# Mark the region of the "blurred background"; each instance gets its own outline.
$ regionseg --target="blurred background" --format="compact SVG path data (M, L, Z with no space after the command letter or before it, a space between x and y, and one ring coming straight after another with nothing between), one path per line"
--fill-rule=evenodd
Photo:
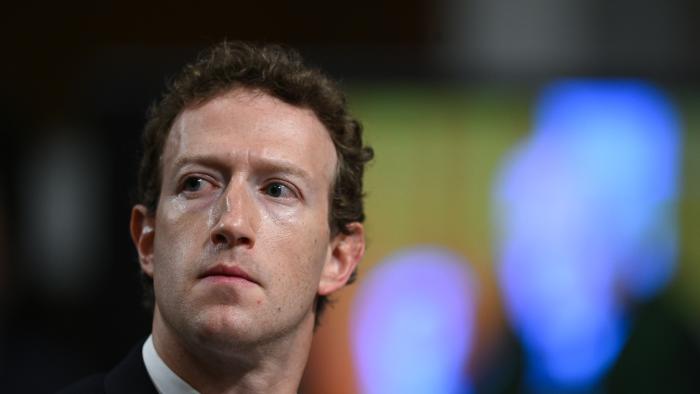
M342 291L318 330L302 388L303 393L561 393L700 392L700 177L700 10L696 2L675 0L522 0L357 1L353 2L232 2L198 5L186 2L16 3L3 7L0 111L2 134L0 156L5 180L0 187L0 392L49 393L90 373L108 370L150 331L150 317L142 310L137 260L127 230L146 107L158 97L167 79L202 49L224 38L281 42L298 48L307 59L340 80L377 156L366 174L368 247L358 283Z

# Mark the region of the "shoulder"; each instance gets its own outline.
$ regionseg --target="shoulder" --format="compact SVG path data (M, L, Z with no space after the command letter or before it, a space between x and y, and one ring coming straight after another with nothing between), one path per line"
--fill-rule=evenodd
M59 394L148 394L158 394L145 367L141 353L142 342L134 347L122 361L107 374L95 375L84 379L70 386L59 392Z
M96 375L93 375L85 378L61 390L56 394L99 394L106 393L104 385L104 380L105 374L100 374Z

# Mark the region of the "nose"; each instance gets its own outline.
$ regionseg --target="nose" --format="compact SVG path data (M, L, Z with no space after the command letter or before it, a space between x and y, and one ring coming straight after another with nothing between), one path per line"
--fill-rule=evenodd
M227 187L219 205L219 215L211 231L211 241L215 246L225 248L241 247L250 248L254 247L256 231L259 221L259 216L252 197L242 182L231 182Z

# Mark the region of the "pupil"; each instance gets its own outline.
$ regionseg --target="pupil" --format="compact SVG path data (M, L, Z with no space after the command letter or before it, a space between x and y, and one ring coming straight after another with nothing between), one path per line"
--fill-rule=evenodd
M196 190L199 188L201 179L197 178L189 178L186 182L186 188L189 190Z
M282 186L279 184L271 184L269 188L269 193L274 197L279 197L282 193Z

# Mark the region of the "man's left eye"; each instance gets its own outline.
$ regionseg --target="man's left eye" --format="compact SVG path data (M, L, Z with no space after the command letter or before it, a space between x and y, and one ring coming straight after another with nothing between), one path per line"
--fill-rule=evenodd
M289 187L281 183L277 182L273 182L264 187L264 192L269 195L276 198L291 197L293 196L293 194Z

